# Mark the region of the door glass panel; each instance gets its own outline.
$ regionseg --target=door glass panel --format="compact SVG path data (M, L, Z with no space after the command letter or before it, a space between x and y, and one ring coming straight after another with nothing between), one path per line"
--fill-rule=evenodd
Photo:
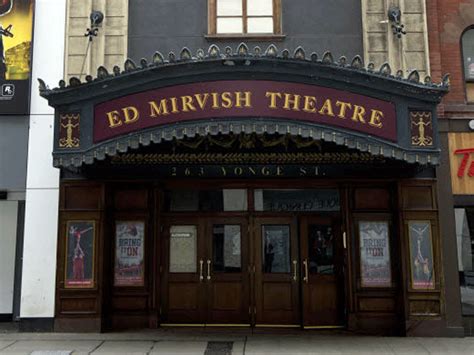
M290 226L286 225L262 225L262 240L263 262L263 271L266 273L289 273L291 268L290 261Z
M170 247L169 254L170 258L169 265L169 272L174 273L197 273L197 227L193 225L189 226L170 226Z
M334 274L334 240L332 227L327 225L322 225L312 224L308 226L308 244L309 248L308 252L309 266L308 264L310 274Z
M213 225L212 231L213 235L213 272L219 272L231 273L234 272L241 272L241 225L227 225L219 224L217 225Z

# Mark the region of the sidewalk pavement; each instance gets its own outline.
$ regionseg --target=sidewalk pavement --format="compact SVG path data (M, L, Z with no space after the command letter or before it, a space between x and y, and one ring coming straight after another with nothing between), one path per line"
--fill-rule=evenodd
M218 355L243 354L247 355L312 354L447 354L474 354L474 338L412 338L359 336L308 331L294 332L290 334L281 331L269 332L259 332L246 329L226 330L202 329L159 329L134 332L95 334L55 333L24 333L12 332L0 333L0 354L66 355L73 354L93 354L97 355L112 354L187 354Z

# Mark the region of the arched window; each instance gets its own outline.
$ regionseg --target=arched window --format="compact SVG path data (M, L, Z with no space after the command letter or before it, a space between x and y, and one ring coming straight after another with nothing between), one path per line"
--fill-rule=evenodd
M464 32L462 36L462 51L463 55L464 75L466 91L466 97L468 102L474 102L474 27Z

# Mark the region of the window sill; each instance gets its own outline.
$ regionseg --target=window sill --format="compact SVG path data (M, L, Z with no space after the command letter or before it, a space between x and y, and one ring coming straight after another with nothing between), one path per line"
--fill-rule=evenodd
M208 34L204 36L207 40L216 40L220 41L229 40L236 40L234 39L253 41L272 41L279 42L283 41L287 36L283 34Z

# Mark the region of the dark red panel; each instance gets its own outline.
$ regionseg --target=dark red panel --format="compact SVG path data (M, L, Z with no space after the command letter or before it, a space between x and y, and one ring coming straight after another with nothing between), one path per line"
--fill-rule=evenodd
M215 81L173 86L134 94L99 104L95 107L94 128L94 143L151 127L185 121L206 120L213 118L280 118L299 121L304 121L353 130L391 141L397 141L396 106L392 103L340 90L311 85L281 82L263 81Z

